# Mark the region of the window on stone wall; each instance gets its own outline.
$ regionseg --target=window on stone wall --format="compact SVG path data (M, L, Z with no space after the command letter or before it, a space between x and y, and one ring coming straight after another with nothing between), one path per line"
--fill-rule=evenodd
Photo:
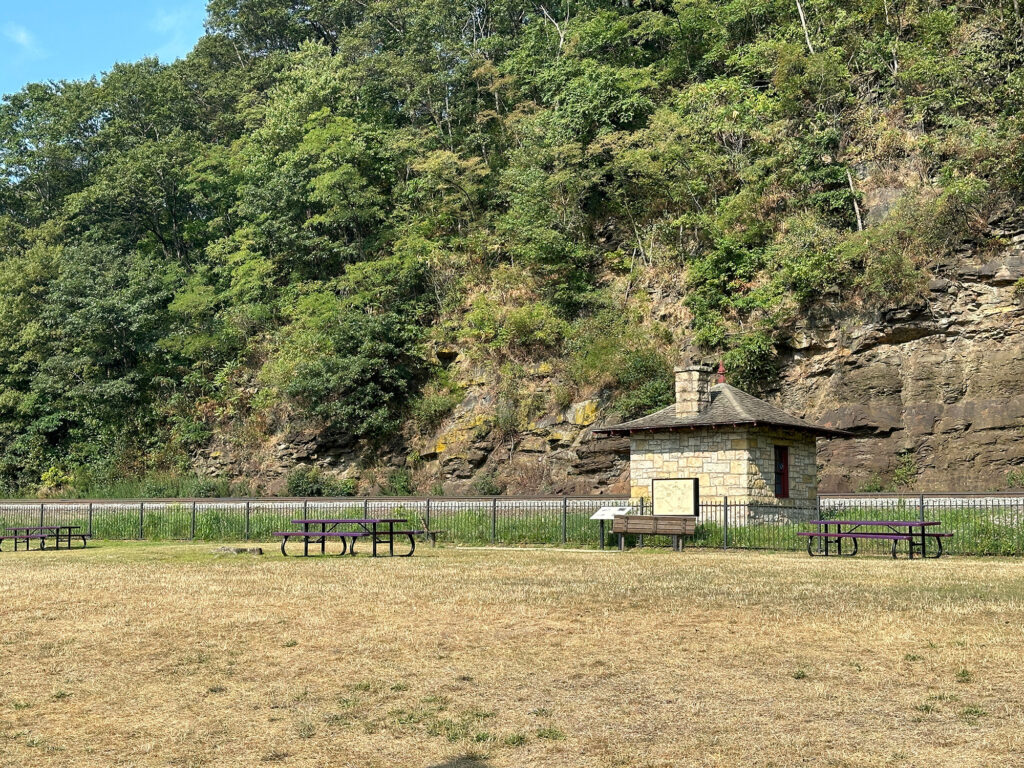
M789 498L790 493L789 474L789 453L788 446L780 446L776 445L774 448L774 462L775 466L774 470L775 496L778 498Z

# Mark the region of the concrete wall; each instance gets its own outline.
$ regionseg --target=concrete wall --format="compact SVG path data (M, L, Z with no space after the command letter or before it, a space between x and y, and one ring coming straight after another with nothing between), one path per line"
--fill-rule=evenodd
M662 478L695 477L699 480L701 498L711 502L727 497L736 502L751 500L774 502L774 445L789 445L790 460L790 497L787 503L803 505L814 501L817 491L816 444L815 437L786 430L723 428L690 430L671 432L642 432L631 435L630 485L632 497L651 497L651 479Z

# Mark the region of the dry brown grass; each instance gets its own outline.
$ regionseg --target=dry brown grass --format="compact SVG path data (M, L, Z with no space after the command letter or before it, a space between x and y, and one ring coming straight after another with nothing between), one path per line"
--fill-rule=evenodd
M0 554L3 609L0 631L0 766L957 766L1024 766L1021 665L1024 642L1024 563L1010 560L811 560L805 556L711 551L595 553L437 549L408 560L214 557L208 545L118 545L100 542L86 551Z

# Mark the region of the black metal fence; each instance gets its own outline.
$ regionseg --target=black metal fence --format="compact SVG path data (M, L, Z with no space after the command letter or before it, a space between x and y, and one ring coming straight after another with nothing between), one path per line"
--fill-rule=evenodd
M303 517L406 517L414 526L442 532L438 540L463 545L600 547L602 525L590 517L602 506L629 506L634 514L651 514L650 502L619 497L558 497L405 498L401 497L321 499L240 499L0 501L0 528L36 525L77 525L91 537L103 539L270 541L274 531L294 529L290 520ZM809 522L816 519L937 520L937 530L955 534L945 542L949 553L977 555L1024 555L1024 493L961 495L937 494L895 495L865 494L821 495L814 504L784 505L731 502L727 499L702 502L693 546L781 550L805 549L807 541L797 533L815 529ZM861 542L862 551L887 554L889 541ZM647 537L640 545L667 545L667 539ZM605 545L613 544L610 525L606 525Z

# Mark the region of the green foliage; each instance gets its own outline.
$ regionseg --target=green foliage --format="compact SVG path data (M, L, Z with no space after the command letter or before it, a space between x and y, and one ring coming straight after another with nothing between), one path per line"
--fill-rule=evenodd
M778 363L774 345L771 336L765 330L744 335L733 341L733 346L723 357L723 362L728 373L729 380L736 386L752 393L763 393L776 383L778 375Z
M553 309L541 302L510 310L505 317L498 335L498 342L507 349L524 351L553 350L559 346L566 332L566 324L557 317Z
M310 497L328 497L355 496L359 484L352 478L339 479L329 475L319 467L308 465L299 465L290 471L286 480L286 492L288 496L301 498Z
M856 490L860 493L878 493L885 490L885 484L880 475L876 473L867 481L861 484Z
M391 496L408 496L414 493L415 489L411 474L407 469L398 469L390 472L381 488L382 492L386 495Z
M897 461L897 465L894 471L891 483L891 490L901 490L912 488L915 484L918 472L917 464L914 456L912 452L904 452L899 455Z
M636 315L609 308L600 310L577 321L572 329L568 346L570 374L578 388L593 386L608 387L616 392L611 405L623 418L631 418L649 413L674 401L674 378L670 362L653 342L671 342L671 334L657 326L643 327Z
M493 473L485 473L478 476L472 483L472 491L476 494L484 496L498 496L505 492L505 486L499 483L496 479Z
M985 226L995 211L1020 209L1024 193L1024 78L1017 20L1005 4L880 6L823 0L806 8L812 54L791 3L683 2L647 5L596 0L547 8L512 0L487 9L414 0L403 4L273 0L212 0L206 34L186 58L165 66L153 59L113 66L99 81L30 84L0 101L0 486L31 487L51 468L76 478L85 469L107 477L181 472L214 434L255 445L292 420L371 445L388 439L410 413L424 431L437 424L457 397L457 388L432 384L426 342L456 343L510 362L564 355L575 387L608 387L625 413L640 413L668 400L660 354L679 337L725 356L733 382L757 390L773 386L780 348L799 314L861 304L877 310L915 300L931 267L966 246L986 247ZM536 408L533 395L508 391L498 398L498 427L513 434ZM860 230L856 215L873 187L894 187L900 200ZM666 338L650 308L670 304L676 292L689 312L689 326Z
M1024 488L1024 468L1013 469L1008 470L1006 476L1007 487L1013 489L1020 488Z
M627 350L622 359L621 368L617 373L619 394L613 402L613 406L624 418L629 419L650 413L674 402L674 377L672 369L663 355L652 349L641 349Z
M444 419L462 399L462 395L457 392L443 392L427 392L415 399L411 406L413 418L420 432L433 432L439 427Z

